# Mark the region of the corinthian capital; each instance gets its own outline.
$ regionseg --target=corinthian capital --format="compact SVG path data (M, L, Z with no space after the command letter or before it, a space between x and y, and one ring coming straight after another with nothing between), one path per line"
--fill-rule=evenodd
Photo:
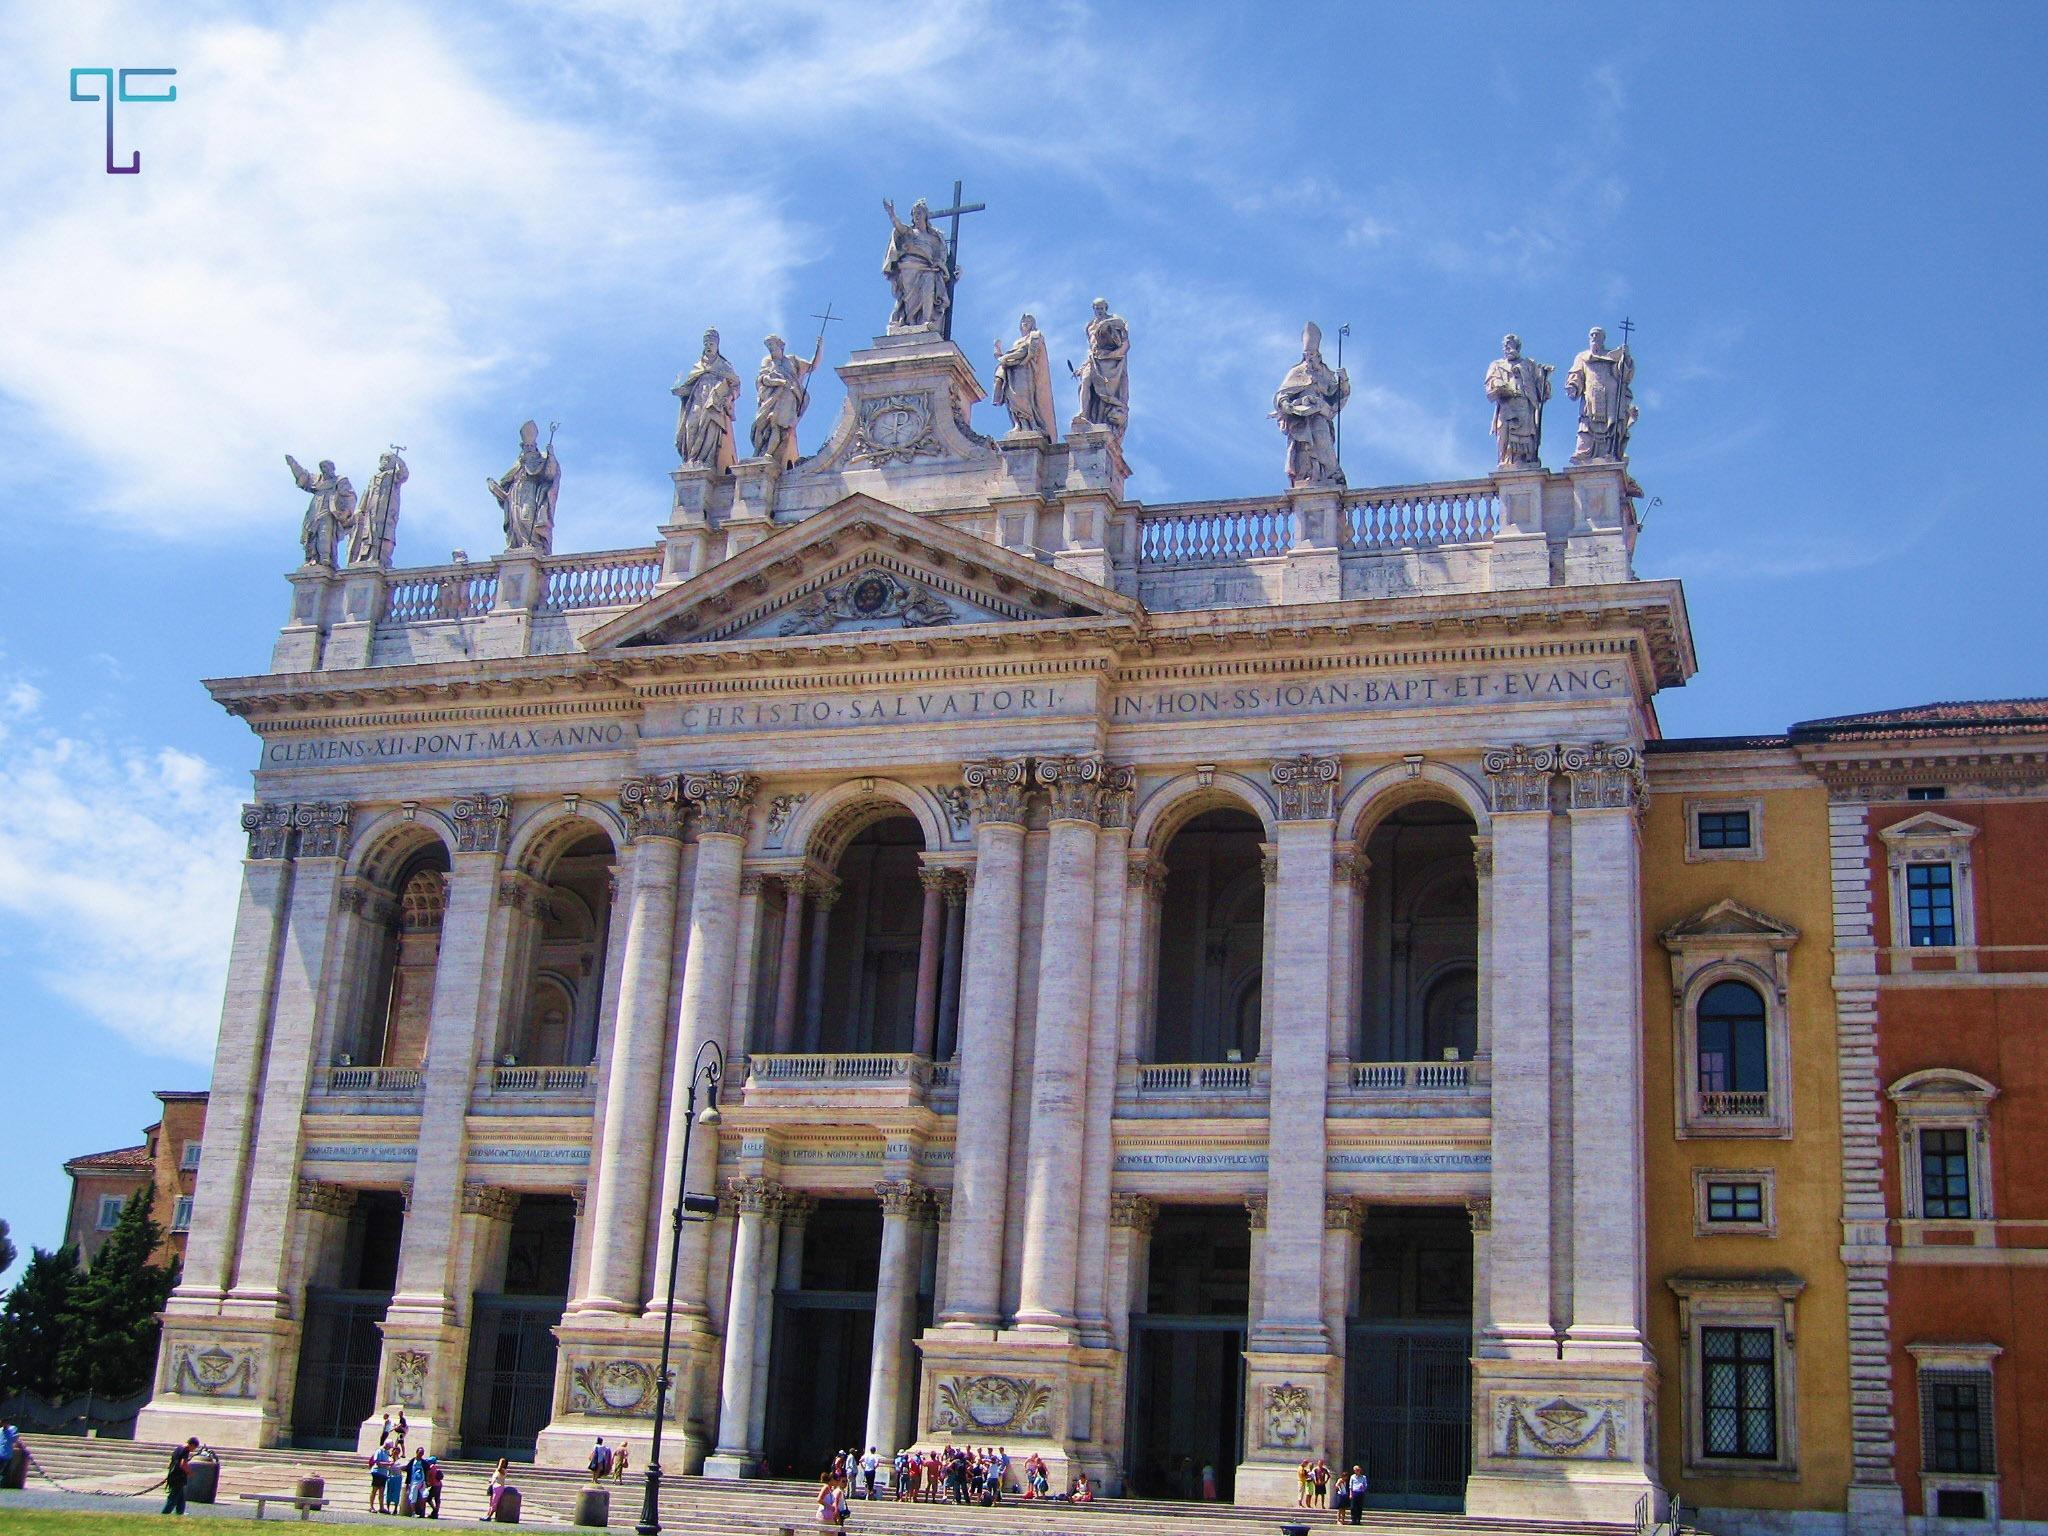
M927 1192L920 1186L905 1179L876 1183L873 1187L874 1193L880 1204L885 1217L892 1216L915 1218L920 1215L928 1200Z
M1101 760L1093 756L1057 756L1038 759L1035 764L1035 778L1048 795L1050 819L1095 823L1098 819L1098 783L1103 771Z
M498 792L474 791L455 800L451 813L456 832L456 851L460 853L500 853L504 851L510 815L510 795Z
M683 838L684 814L680 775L634 776L621 782L620 803L632 839L661 838L679 841Z
M348 824L356 809L345 800L302 800L292 808L292 830L298 834L300 859L338 859L347 857L349 840L355 830Z
M1570 806L1573 810L1639 808L1643 800L1644 777L1637 749L1627 744L1592 743L1561 748L1561 766L1571 782Z
M1025 818L1025 799L1028 786L1025 761L1020 759L990 758L963 763L962 778L974 824L995 823L1023 825Z
M251 803L243 807L240 823L248 838L248 858L254 860L282 860L288 858L293 807L288 803Z
M723 835L745 838L759 781L754 774L713 771L683 775L682 796L697 818L699 834Z
M1549 784L1559 767L1559 749L1554 746L1519 744L1487 750L1482 759L1482 767L1492 782L1494 810L1498 812L1537 812L1549 809Z
M742 1178L727 1181L726 1190L739 1214L774 1215L778 1213L784 1196L783 1188L779 1183L757 1178Z
M1280 819L1287 821L1329 820L1334 814L1335 787L1339 776L1339 762L1335 756L1319 756L1307 752L1275 762L1271 769L1271 779L1280 791Z

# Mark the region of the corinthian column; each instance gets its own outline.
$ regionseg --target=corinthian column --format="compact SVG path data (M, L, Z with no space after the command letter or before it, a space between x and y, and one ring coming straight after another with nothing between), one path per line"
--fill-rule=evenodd
M912 1048L914 1054L927 1058L933 1057L936 1032L940 951L944 909L943 893L948 871L924 866L918 873L923 890Z
M1551 838L1550 785L1557 768L1557 751L1551 746L1517 746L1486 752L1483 762L1493 788L1491 933L1482 937L1490 974L1482 984L1493 1021L1491 1214L1498 1240L1489 1243L1489 1337L1475 1342L1478 1352L1511 1358L1555 1359L1556 1345L1552 1320L1551 1055Z
M1100 760L1089 756L1040 759L1035 772L1050 801L1050 831L1041 933L1026 1183L1026 1208L1017 1324L1070 1329L1075 1323L1078 1229L1093 994L1094 918Z
M1564 1343L1565 1357L1644 1360L1641 1094L1614 1091L1614 1084L1640 1084L1640 849L1637 821L1643 790L1638 754L1630 745L1566 746L1561 757L1570 782L1572 1060L1573 1275L1571 1319Z
M721 1383L717 1450L703 1470L707 1477L739 1478L752 1474L760 1448L749 1443L753 1415L754 1357L764 1304L772 1306L772 1293L761 1282L768 1251L769 1223L777 1217L780 1187L761 1179L739 1181L733 1188L739 1211Z
M627 930L619 1001L609 1047L609 1067L601 1144L590 1197L591 1239L585 1291L572 1303L571 1312L636 1313L644 1293L641 1283L656 1104L648 1085L659 1072L666 1027L684 820L680 778L670 775L626 780L619 796L633 837Z
M874 1186L883 1211L883 1230L876 1299L865 1444L876 1448L881 1457L892 1457L899 1444L907 1407L906 1394L912 1375L912 1341L920 1253L919 1222L929 1203L924 1191L908 1181L892 1181Z
M794 1050L801 977L801 943L807 882L802 875L789 875L782 880L785 896L783 925L779 954L776 1001L770 1050L781 1055Z
M670 1111L662 1168L660 1210L672 1211L679 1199L683 1147L687 1138L700 1133L687 1106L699 1055L706 1042L727 1040L731 1016L743 855L757 781L749 774L708 773L684 775L681 795L696 819L697 854L669 1099ZM684 1227L682 1276L702 1276L708 1267L699 1259L709 1241L706 1223L693 1223ZM700 1171L701 1188L714 1184L716 1136L707 1130L700 1137L701 1154L690 1159ZM658 1247L653 1297L664 1306L668 1292L668 1246ZM706 1314L701 1282L691 1293L678 1288L677 1310L695 1318Z
M941 1320L946 1324L989 1329L999 1322L1009 1156L1021 918L1026 777L1022 759L991 759L965 764L962 771L975 819L976 867L970 898L960 1021L960 1054L967 1067L959 1076L953 1209L948 1256L947 1309Z

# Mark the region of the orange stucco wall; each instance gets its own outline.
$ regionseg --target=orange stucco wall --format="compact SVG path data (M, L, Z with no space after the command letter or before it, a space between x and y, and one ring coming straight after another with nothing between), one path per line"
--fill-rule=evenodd
M1826 792L1819 786L1762 790L1765 860L1685 862L1687 795L1749 796L1709 754L1654 764L1648 813L1643 821L1645 1102L1649 1324L1661 1375L1659 1406L1660 1465L1665 1485L1693 1507L1841 1510L1850 1469L1846 1287L1839 1255L1841 1240L1840 1112L1832 985L1832 912ZM1657 934L1722 899L1734 899L1801 931L1792 953L1788 1009L1792 1032L1793 1136L1788 1140L1677 1137L1676 1054L1669 955ZM1682 1471L1685 1422L1677 1300L1665 1280L1679 1271L1739 1272L1789 1269L1807 1283L1797 1302L1797 1477L1689 1478ZM1776 1171L1777 1236L1695 1235L1694 1168L1767 1168ZM1797 775L1788 754L1775 770L1778 780Z

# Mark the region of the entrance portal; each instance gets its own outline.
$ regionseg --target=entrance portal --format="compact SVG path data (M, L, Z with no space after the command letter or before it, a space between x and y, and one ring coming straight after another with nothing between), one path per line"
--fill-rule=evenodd
M1345 1374L1347 1462L1363 1463L1370 1482L1369 1505L1391 1508L1461 1510L1470 1461L1472 1267L1469 1219L1463 1211L1378 1206L1368 1211L1362 1248L1359 1314L1349 1321Z
M805 1225L799 1262L784 1264L776 1290L764 1432L764 1453L775 1476L812 1479L829 1464L834 1453L859 1444L864 1448L881 1240L881 1209L874 1202L821 1201ZM929 1301L921 1299L921 1322L929 1315Z
M377 1415L376 1389L382 1346L381 1323L393 1294L405 1212L400 1196L390 1191L359 1191L345 1225L318 1268L339 1283L306 1288L292 1416L293 1444L318 1449L354 1449L362 1422Z
M574 1237L574 1206L569 1196L522 1196L508 1234L501 1292L479 1292L473 1298L470 1346L462 1416L462 1443L465 1456L532 1460L539 1431L550 1421L557 1354L554 1328L560 1321L566 1304Z
M1243 1355L1250 1290L1250 1235L1243 1212L1216 1208L1184 1207L1161 1210L1151 1240L1145 1313L1132 1314L1129 1413L1126 1431L1126 1480L1134 1496L1200 1500L1211 1483L1219 1500L1230 1500L1243 1442Z

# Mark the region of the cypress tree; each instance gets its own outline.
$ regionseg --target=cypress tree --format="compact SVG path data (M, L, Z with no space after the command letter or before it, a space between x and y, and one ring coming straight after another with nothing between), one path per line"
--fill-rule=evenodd
M151 1215L154 1187L146 1185L127 1200L115 1225L80 1280L65 1318L65 1335L59 1357L59 1374L67 1393L119 1399L148 1386L153 1371L160 1328L158 1317L177 1279L176 1266L160 1267L152 1261L164 1234Z
M24 1390L55 1400L65 1393L60 1361L68 1318L83 1278L77 1265L77 1250L68 1244L53 1251L37 1249L0 1310L0 1398Z

